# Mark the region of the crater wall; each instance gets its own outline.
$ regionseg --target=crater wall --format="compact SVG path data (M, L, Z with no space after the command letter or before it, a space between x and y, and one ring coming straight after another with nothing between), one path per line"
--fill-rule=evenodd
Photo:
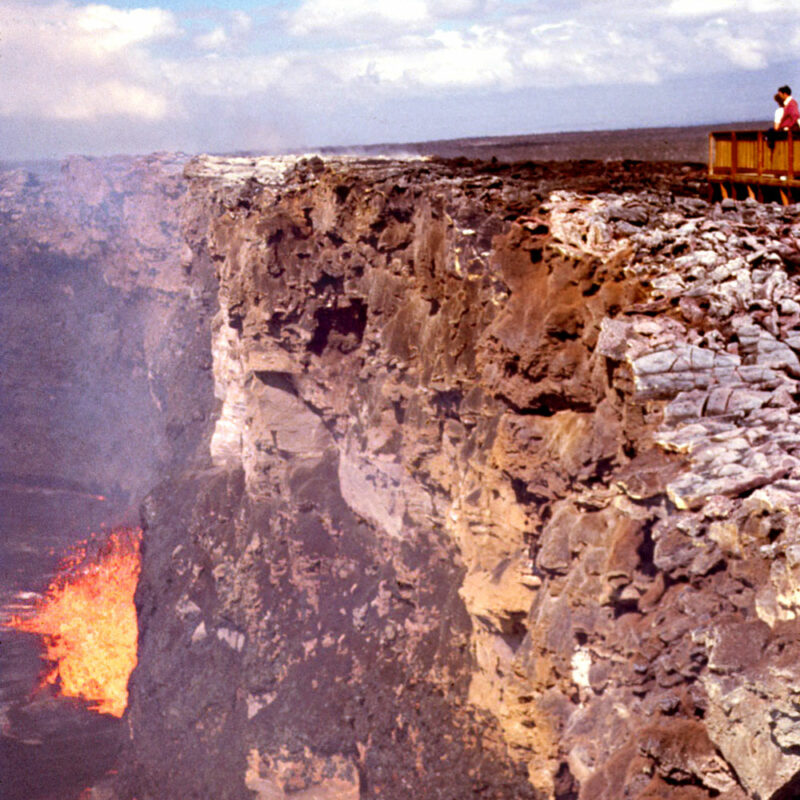
M208 246L219 278L219 307L211 338L219 413L211 439L209 472L165 485L145 505L149 542L140 592L141 662L132 680L130 784L138 797L194 796L211 788L218 797L375 797L731 798L791 796L799 769L794 752L794 563L796 476L797 210L728 202L712 207L696 195L692 167L625 164L559 169L424 161L322 159L229 161L205 158L187 165L191 192L212 193L220 207L209 220Z
M143 572L137 593L140 639L118 777L91 791L127 798L581 798L790 798L797 790L797 543L800 208L705 202L696 166L637 162L530 164L352 158L152 158L147 163L75 161L65 168L57 221L30 234L31 219L52 217L48 196L23 172L5 178L8 193L29 196L27 217L7 206L9 249L25 241L11 307L42 291L41 319L64 319L65 330L86 318L86 335L49 333L40 386L57 386L92 456L75 468L55 459L47 488L91 492L109 485L128 503L143 496ZM55 435L58 406L37 391L15 411L44 442ZM3 429L19 465L14 482L41 489L40 456ZM124 392L100 397L96 425L82 403L87 391L120 372L131 376ZM102 286L92 300L75 265L88 255ZM59 355L62 341L82 355L72 373ZM146 453L136 462L119 455L132 436ZM81 301L66 312L60 295Z
M194 236L185 214L184 158L152 155L145 158L94 159L72 158L61 165L0 171L0 469L0 623L12 609L26 608L47 586L60 559L75 545L118 524L138 525L140 500L162 477L188 467L209 424L214 397L207 327L216 307L216 285L208 259L182 263L183 244ZM41 665L37 636L3 629L0 656L0 794L8 800L75 797L114 765L124 728L114 719L104 718L37 686Z

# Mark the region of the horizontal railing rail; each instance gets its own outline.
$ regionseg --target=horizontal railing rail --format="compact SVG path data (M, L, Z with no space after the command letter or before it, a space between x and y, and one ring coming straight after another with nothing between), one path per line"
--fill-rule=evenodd
M791 131L781 134L771 143L763 131L716 131L709 134L709 179L771 184L778 185L799 183L795 168L800 166L800 135Z

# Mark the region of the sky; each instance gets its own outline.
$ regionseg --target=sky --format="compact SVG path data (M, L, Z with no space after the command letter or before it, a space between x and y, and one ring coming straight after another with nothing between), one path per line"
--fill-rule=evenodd
M106 0L0 0L0 161L56 157L71 153L224 152L251 150L267 153L290 149L465 137L761 120L770 122L775 107L772 96L779 85L796 83L800 96L800 0L230 0L224 3L195 0Z

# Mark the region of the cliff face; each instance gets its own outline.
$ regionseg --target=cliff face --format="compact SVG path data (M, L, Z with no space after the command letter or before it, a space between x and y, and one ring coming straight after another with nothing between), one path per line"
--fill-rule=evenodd
M213 330L214 376L220 411L209 446L213 467L160 488L147 501L148 546L140 591L141 661L132 681L130 782L138 796L303 797L789 797L796 781L796 524L796 330L800 320L795 250L797 210L729 203L712 207L684 190L693 174L648 166L649 186L631 165L617 167L612 195L591 168L570 178L543 170L416 162L204 161L188 165L192 193L217 198L207 242L218 271L220 308Z
M106 454L111 482L134 497L159 480L144 502L143 572L137 594L140 640L126 723L130 735L115 789L120 798L470 798L791 798L800 790L798 715L798 394L800 335L800 208L699 200L696 170L661 164L498 165L435 161L201 158L187 163L111 164L89 181L95 162L79 160L66 169L55 222L43 227L50 200L23 174L4 178L8 196L42 197L21 216L7 203L6 253L15 246L31 272L56 258L91 264L125 315L109 314L93 328L102 368L81 371L63 390L127 372L149 399L124 403L146 456L135 464L104 444L75 467L84 486L94 487ZM78 318L96 308L61 262L51 281L30 280L29 290L81 296ZM69 416L91 438L95 429L77 412Z
M2 304L6 334L2 343L4 420L0 427L0 446L7 459L1 471L18 482L34 477L46 485L62 484L137 501L172 464L183 464L194 449L210 404L201 394L203 368L208 379L212 362L207 351L206 328L216 300L213 274L206 260L187 261L185 254L192 239L191 218L198 215L186 205L182 160L162 155L138 159L69 159L58 169L36 175L23 169L0 173L0 265L4 274ZM184 416L186 395L196 398L195 408Z

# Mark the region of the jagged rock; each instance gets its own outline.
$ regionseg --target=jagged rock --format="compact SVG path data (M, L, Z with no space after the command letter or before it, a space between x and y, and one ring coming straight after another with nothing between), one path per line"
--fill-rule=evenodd
M509 180L477 197L437 167L392 163L318 162L246 169L216 161L192 166L194 191L219 192L229 213L210 220L210 244L219 265L221 307L215 369L222 412L213 440L222 467L244 467L242 508L266 504L301 546L300 566L319 551L341 560L339 532L359 521L367 541L380 541L384 570L343 609L328 638L308 628L300 661L292 657L289 633L277 634L289 678L275 678L265 701L248 666L250 735L262 763L277 763L280 737L263 734L262 718L296 742L309 741L306 727L282 713L305 660L344 635L361 690L380 696L363 659L373 646L390 647L399 669L427 688L416 668L425 636L440 636L443 609L422 598L419 581L444 554L469 621L430 661L462 677L466 703L491 715L481 739L500 764L524 763L533 788L549 796L612 797L742 797L788 790L798 769L791 754L796 735L788 697L767 672L775 626L793 621L798 609L792 528L783 521L800 480L794 398L799 367L785 322L799 289L786 271L770 269L770 211L759 206L671 200L659 195L587 197L561 189L514 221L503 219ZM335 608L342 590L307 572L285 587L269 577L248 579L247 552L274 552L275 538L243 525L238 562L218 564L225 608L260 581L305 594L304 624L311 625L322 593ZM739 747L740 712L758 693L758 724L771 712L772 738L761 736L752 754ZM266 634L261 623L244 615L228 635L245 657ZM343 585L375 568L350 554ZM468 642L475 668L467 672L453 654L454 641ZM453 706L439 721L450 730L473 731ZM262 767L248 779L257 791L275 791ZM317 675L335 682L339 667L322 659ZM416 597L411 617L392 598ZM358 768L379 775L367 749ZM312 539L303 513L319 518ZM144 736L146 720L139 715L133 734ZM365 718L354 713L355 737ZM313 749L305 769L322 755Z
M383 696L366 665L388 646L396 670L429 693L438 682L417 672L420 659L463 682L462 701L494 721L479 735L452 705L438 725L464 731L503 764L525 764L532 787L548 796L613 797L744 797L746 792L774 792L794 780L794 729L783 698L769 681L759 707L777 713L774 737L756 748L774 777L750 765L720 721L734 713L722 698L754 690L776 625L794 619L797 597L789 529L780 522L800 475L794 445L797 362L781 321L799 291L784 271L767 272L769 213L759 207L670 200L660 195L588 197L562 190L514 221L503 218L510 179L477 197L436 165L334 161L261 166L217 161L192 165L193 192L217 192L228 212L210 220L210 245L219 266L221 308L214 354L221 413L211 445L222 468L244 467L242 499L236 499L228 518L265 506L276 522L260 530L247 523L222 537L242 544L219 563L218 607L236 611L232 635L249 688L247 742L257 742L258 763L280 763L280 742L309 742L309 728L283 711L312 656L321 692L342 673L325 648L340 640L359 697ZM367 720L347 693L328 713L353 715L350 737L324 750L346 760L355 745L359 766L388 798L394 790L359 737ZM470 623L441 639L444 609L422 590L438 557L445 583L457 588ZM288 599L268 601L273 615L298 591L292 616L281 610L268 630L237 601L263 583ZM249 654L266 655L267 641L279 654L267 699ZM295 548L297 564L261 574L249 552L276 564L281 540ZM261 766L247 778L255 792L284 792ZM342 588L305 567L319 560L333 563ZM322 595L334 613L328 634L314 627ZM143 703L148 679L144 666L134 681L134 708ZM302 627L302 657L294 656L288 620ZM345 544L358 524L365 554L356 558ZM136 711L133 740L146 736L147 719ZM468 641L474 662L471 671L455 655ZM317 746L300 762L307 771L324 756ZM382 568L377 570L368 542L380 542ZM435 654L423 657L425 638L441 642ZM768 541L780 529L782 558ZM342 606L344 585L357 594ZM284 587L281 569L294 575Z
M795 637L800 611L800 533L795 520L800 492L797 331L800 285L774 244L790 220L780 208L682 196L666 178L614 193L589 169L570 184L556 168L483 165L414 160L200 158L187 164L183 223L190 247L172 254L186 276L201 262L216 264L219 306L208 331L217 408L205 436L203 469L176 475L149 496L140 607L140 659L131 683L130 742L118 786L123 797L415 797L686 798L790 797L800 774ZM84 200L89 210L109 196L103 186ZM28 185L24 174L8 177L9 192ZM74 181L83 181L93 164L73 165Z

